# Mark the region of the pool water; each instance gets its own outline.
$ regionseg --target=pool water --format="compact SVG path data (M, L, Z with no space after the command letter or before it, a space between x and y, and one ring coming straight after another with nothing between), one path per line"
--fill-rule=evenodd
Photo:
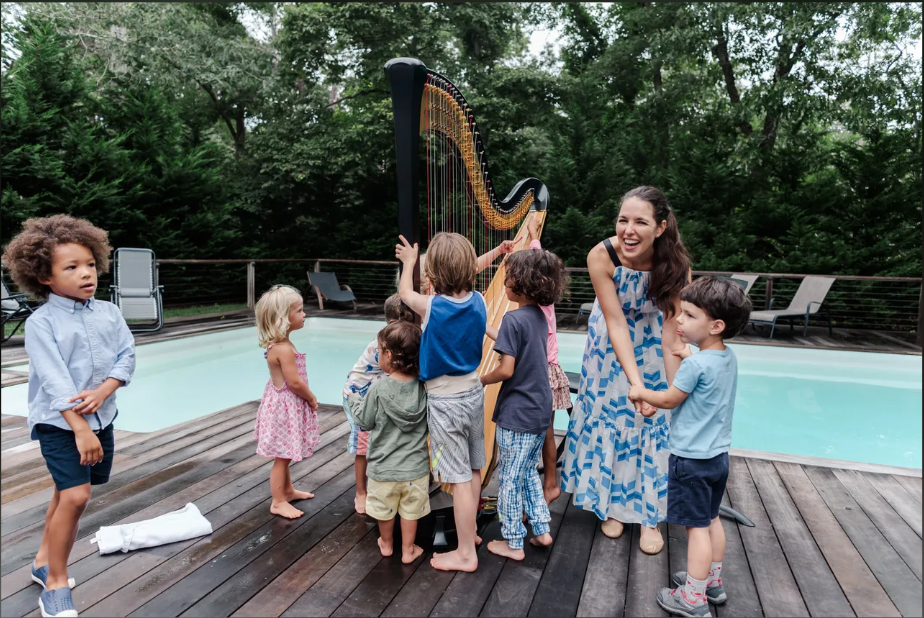
M922 360L919 356L802 349L766 346L734 345L739 363L738 392L733 431L733 447L737 448L917 468L922 468ZM269 376L261 349L257 346L255 328L250 327L137 346L137 369L131 385L118 392L119 419L115 422L119 429L140 432L153 431L259 398ZM384 322L310 317L303 328L291 336L299 351L307 353L307 368L310 386L321 402L339 405L346 374ZM559 332L560 363L566 371L580 372L585 335ZM27 384L0 389L3 413L27 415ZM559 411L555 424L557 429L566 429L568 415ZM9 369L26 371L25 364Z

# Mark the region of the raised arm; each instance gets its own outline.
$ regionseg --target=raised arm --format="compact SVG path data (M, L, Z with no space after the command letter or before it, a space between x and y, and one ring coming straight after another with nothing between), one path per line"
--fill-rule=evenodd
M612 279L613 264L603 244L599 243L588 254L587 262L590 276L597 299L601 307L610 341L618 361L632 386L644 386L639 372L631 339L631 334ZM636 406L640 412L640 407Z
M482 255L477 258L477 273L481 272L497 259L500 255L512 252L515 246L514 240L504 240L501 244Z
M421 294L413 288L413 270L416 266L419 250L417 243L412 246L403 236L399 236L400 243L396 245L396 257L402 262L402 271L399 283L399 294L401 299L409 308L422 317L426 315L428 303L428 297Z

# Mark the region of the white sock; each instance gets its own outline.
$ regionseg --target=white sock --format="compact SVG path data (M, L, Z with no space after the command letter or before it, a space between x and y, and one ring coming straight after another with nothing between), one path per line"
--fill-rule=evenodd
M705 595L707 584L707 580L699 580L693 579L688 573L687 575L686 583L683 589L683 594L687 601L693 605L698 605L706 602Z
M710 571L707 578L707 586L721 585L721 578L722 562L712 562L711 566Z

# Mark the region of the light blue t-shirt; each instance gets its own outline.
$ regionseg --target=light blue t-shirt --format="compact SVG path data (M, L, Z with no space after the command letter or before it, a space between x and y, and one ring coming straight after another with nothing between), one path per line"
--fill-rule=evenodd
M685 401L672 412L671 421L670 450L673 455L694 459L709 459L729 450L731 443L732 425L737 383L737 359L730 347L723 351L713 350L702 350L683 360L674 378L673 386L689 394Z

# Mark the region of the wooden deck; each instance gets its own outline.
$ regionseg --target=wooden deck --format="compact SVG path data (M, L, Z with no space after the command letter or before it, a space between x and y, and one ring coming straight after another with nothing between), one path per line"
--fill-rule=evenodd
M268 460L255 455L251 436L256 401L150 434L117 433L116 462L109 484L95 488L70 559L69 574L78 581L73 594L81 616L663 616L654 599L672 571L685 568L685 530L663 525L667 545L657 557L639 553L637 525L616 541L603 537L595 516L570 506L567 495L553 503L553 548L541 551L528 545L525 562L508 561L479 549L480 569L474 574L442 573L429 567L429 553L412 565L402 565L397 555L384 560L378 552L375 523L353 513L353 458L346 453L348 427L338 406L322 406L319 416L324 439L313 457L291 467L296 487L315 492L316 498L299 503L306 516L293 522L269 515ZM922 616L922 478L890 475L733 457L726 501L755 522L753 529L725 520L727 550L723 574L729 601L714 611L721 616ZM38 450L29 440L23 418L3 416L2 427L2 540L0 552L0 615L7 616L37 615L38 586L31 583L28 566L38 545L52 485ZM142 520L174 510L192 501L214 525L211 536L146 550L100 557L88 539L100 526ZM497 520L487 522L482 533L487 540L500 536Z

